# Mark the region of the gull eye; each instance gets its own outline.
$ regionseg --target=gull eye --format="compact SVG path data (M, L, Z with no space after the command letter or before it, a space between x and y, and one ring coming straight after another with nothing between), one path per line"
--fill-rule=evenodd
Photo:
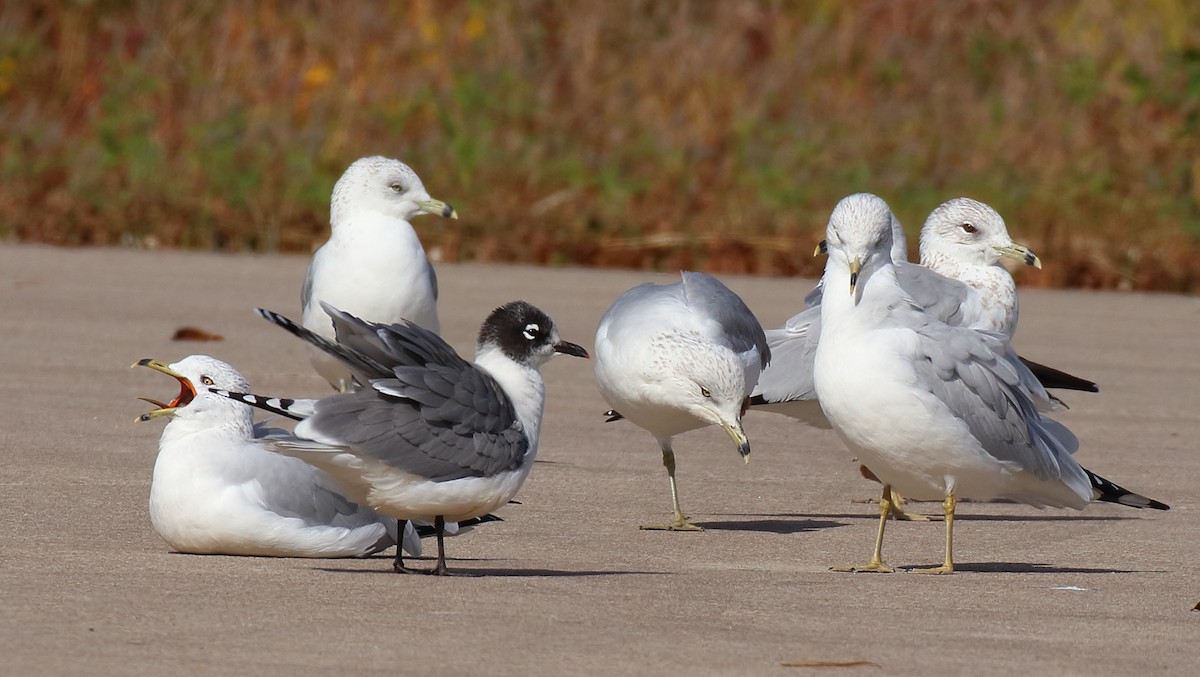
M388 187L392 190L397 193L404 193L404 186L399 183L393 183Z
M538 324L534 323L531 323L526 325L523 332L523 336L527 339L532 341L536 339L540 333L540 328Z
M206 386L214 386L215 384L212 378L205 376L201 376L201 383Z
M964 232L973 234L977 232L977 228L973 224L967 223L963 223L960 227Z
M710 390L705 387L702 386L700 390L703 397L707 398L711 398L712 396Z

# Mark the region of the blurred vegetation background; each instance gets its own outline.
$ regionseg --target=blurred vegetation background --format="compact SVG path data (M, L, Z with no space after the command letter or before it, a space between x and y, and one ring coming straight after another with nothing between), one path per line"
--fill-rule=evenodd
M459 208L460 222L424 217L414 225L435 258L813 275L824 265L810 255L836 199L862 189L885 197L914 237L928 212L945 199L967 194L997 207L1015 237L1042 255L1046 271L1021 270L1022 284L1197 291L1200 279L1200 4L1189 0L1004 2L891 0L776 2L649 0L640 1L172 2L95 0L87 2L5 2L0 9L0 239L75 245L173 246L238 251L310 251L327 237L329 190L350 161L374 153L400 158L417 170L431 194Z

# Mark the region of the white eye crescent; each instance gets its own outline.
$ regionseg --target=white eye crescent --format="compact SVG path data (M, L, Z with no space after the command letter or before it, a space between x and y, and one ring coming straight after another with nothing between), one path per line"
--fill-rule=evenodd
M534 340L537 336L538 332L540 332L540 328L538 324L534 323L526 324L523 334L524 337L529 340Z

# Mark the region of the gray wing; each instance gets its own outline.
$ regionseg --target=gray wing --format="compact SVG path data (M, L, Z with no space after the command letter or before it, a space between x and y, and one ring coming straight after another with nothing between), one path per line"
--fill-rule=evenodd
M394 368L394 378L374 380L370 389L328 397L317 402L315 414L297 427L297 434L340 445L414 475L437 481L493 475L520 467L529 443L510 401L492 376L464 362L455 366L436 364Z
M739 296L714 277L701 273L684 271L682 275L684 299L687 304L711 317L724 329L733 350L738 353L744 353L752 349L758 349L761 365L764 369L771 360L771 351L761 324Z
M897 280L906 293L929 314L952 326L961 326L963 321L962 308L968 298L969 288L965 283L942 275L919 264L900 262L895 264Z
M999 460L1016 464L1042 479L1060 479L1085 497L1090 491L1088 478L1070 456L1078 442L1064 426L1046 424L1023 388L1017 368L1005 355L1006 345L1003 335L943 325L924 315L914 329L919 338L914 368L921 383L967 425L973 435L987 452Z
M760 376L752 397L752 403L766 404L800 400L816 400L816 395L813 380L813 370L816 352L821 330L821 308L817 306L808 309L789 319L783 328L765 331L772 358L771 364L765 368ZM761 402L755 402L755 398L761 398Z
M369 355L351 349L338 343L334 343L295 323L283 315L261 308L255 310L261 317L319 348L343 362L352 372L359 383L366 383L372 378L384 377L390 374L390 369ZM328 311L333 307L323 303L323 307Z
M439 292L437 274L432 264L427 264L429 280L434 300L438 300L438 296Z
M338 343L354 352L369 357L370 361L385 367L384 371L372 378L386 378L392 376L391 369L397 366L435 364L456 365L460 368L474 368L462 358L438 334L405 320L391 325L365 321L322 301L321 306L331 318Z

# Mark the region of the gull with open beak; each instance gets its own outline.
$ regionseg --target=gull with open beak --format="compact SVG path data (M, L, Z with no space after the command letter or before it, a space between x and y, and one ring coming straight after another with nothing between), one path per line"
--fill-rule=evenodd
M617 299L602 318L596 336L596 382L603 397L614 408L608 420L627 419L651 433L659 443L669 479L674 516L670 523L646 525L642 529L701 530L682 513L677 491L672 436L710 425L720 425L731 438L739 455L748 462L751 449L741 422L748 396L771 357L763 329L741 298L718 280L703 273L683 272L681 282L666 285L644 284L627 291Z
M150 491L149 510L153 528L174 550L184 553L318 558L365 557L394 545L397 539L397 523L345 498L332 478L300 460L274 454L262 447L263 440L285 432L254 425L252 407L211 393L209 387L248 391L248 381L229 364L205 355L193 355L170 365L157 359L143 359L133 364L165 373L178 381L181 392L169 402L139 397L156 408L139 416L140 421L171 417L161 436ZM417 534L410 524L405 530L403 545L410 554L419 555L421 548Z
M302 287L303 326L329 341L334 339L333 321L320 305L323 301L368 321L391 324L407 320L438 334L440 330L437 312L438 280L410 220L418 215L429 214L457 220L457 212L447 203L431 198L416 173L403 162L379 156L360 159L351 164L333 188L330 211L331 237L314 255ZM331 356L314 348L311 355L314 368L340 392L351 389L350 371Z

